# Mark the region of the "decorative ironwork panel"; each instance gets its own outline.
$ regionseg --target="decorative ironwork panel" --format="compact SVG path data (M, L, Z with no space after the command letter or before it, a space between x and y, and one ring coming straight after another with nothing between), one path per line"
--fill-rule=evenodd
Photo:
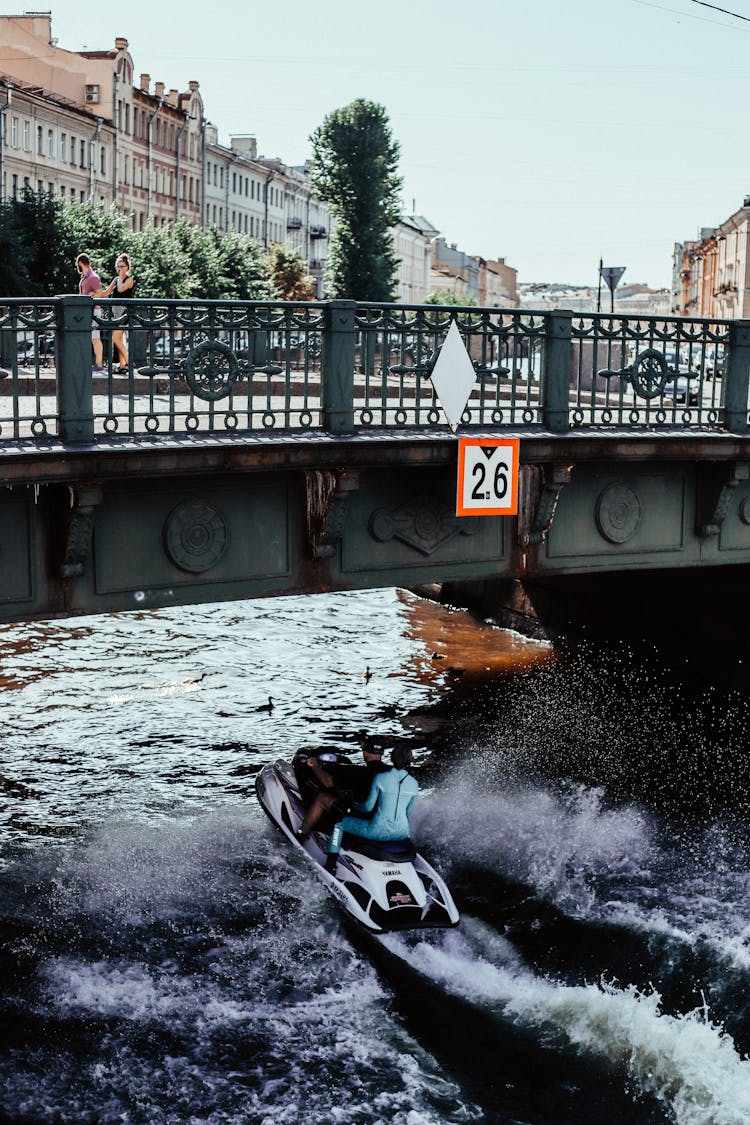
M723 377L726 367L729 330L726 322L680 318L623 317L585 314L574 316L572 324L571 423L574 428L669 428L710 430L724 425Z
M452 320L456 323L478 376L462 418L463 426L541 425L541 378L545 332L544 315L516 310L476 309L429 305L415 306L358 306L354 388L354 416L356 428L374 427L444 426L447 422L429 377Z
M321 426L320 368L322 348L323 308L320 304L132 300L127 302L100 301L96 318L109 353L103 374L94 378L94 414L96 431L112 435L247 432L269 430L304 430ZM127 367L118 366L118 344L127 352Z
M44 440L56 437L58 432L55 374L55 301L27 299L5 299L0 302L0 440Z

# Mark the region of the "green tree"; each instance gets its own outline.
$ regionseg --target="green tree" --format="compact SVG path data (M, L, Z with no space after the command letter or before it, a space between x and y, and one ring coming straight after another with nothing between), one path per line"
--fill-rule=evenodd
M271 249L269 256L269 265L271 282L277 295L284 301L309 301L315 299L316 291L314 279L306 274L305 263L297 249L289 244L278 244Z
M62 213L62 202L49 192L36 193L26 188L20 198L12 201L22 240L26 249L26 264L28 276L25 288L29 296L47 296L62 292L69 288L68 277L76 275L73 262L65 262L60 252Z
M433 290L423 298L423 304L459 306L464 307L475 306L476 302L473 298L467 295L459 295L447 290Z
M13 297L30 295L31 289L29 270L30 250L14 199L0 204L0 297Z
M77 276L75 270L75 259L79 253L84 252L90 256L93 268L106 286L115 274L114 263L118 253L125 252L132 256L137 256L137 237L133 232L128 218L115 207L104 207L88 202L82 204L71 202L64 205L58 204L59 211L58 250L57 259L60 278L57 287L52 292L74 292L77 288Z
M137 296L143 298L186 299L194 296L195 282L191 264L191 256L173 232L173 228L169 226L156 227L150 223L135 236L133 248L133 273L137 281Z
M248 235L232 232L221 236L216 232L219 242L223 273L228 280L226 295L227 299L242 300L268 300L273 292L269 279L269 260L267 255L262 252L255 239Z
M391 231L400 216L399 194L402 181L398 173L399 146L392 136L385 107L360 98L348 105L329 114L312 136L313 156L311 172L312 183L327 202L336 221L326 273L327 291L330 297L368 301L391 301L394 296L397 263Z

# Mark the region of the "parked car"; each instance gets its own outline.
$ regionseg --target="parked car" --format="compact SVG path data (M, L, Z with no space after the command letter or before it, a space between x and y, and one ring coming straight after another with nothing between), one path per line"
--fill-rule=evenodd
M169 336L164 336L153 342L151 349L151 354L155 360L168 360L173 357L176 361L182 359L186 353L190 350L190 345L188 341L178 338L173 338Z
M681 403L696 407L700 401L700 379L693 376L689 368L685 365L680 365L679 373L664 385L662 394L665 399L672 398L675 403Z

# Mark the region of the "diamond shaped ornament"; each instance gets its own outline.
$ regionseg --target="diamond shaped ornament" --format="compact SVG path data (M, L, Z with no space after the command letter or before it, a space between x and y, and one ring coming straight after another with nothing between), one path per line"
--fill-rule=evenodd
M451 429L456 431L476 380L476 371L454 320L451 324L431 374L431 381L444 411Z

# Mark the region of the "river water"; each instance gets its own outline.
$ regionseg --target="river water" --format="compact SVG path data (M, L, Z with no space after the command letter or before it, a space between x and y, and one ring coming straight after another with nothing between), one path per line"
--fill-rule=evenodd
M622 651L556 658L548 648L400 591L372 592L206 606L0 628L2 852L0 858L0 1121L20 1123L343 1123L417 1125L474 1122L677 1122L681 1125L739 1125L750 1121L750 794L746 700L693 690ZM253 778L262 764L307 745L357 751L366 733L413 746L423 793L414 812L414 837L449 880L463 917L456 931L363 940L351 931L301 858L275 833L254 799Z

